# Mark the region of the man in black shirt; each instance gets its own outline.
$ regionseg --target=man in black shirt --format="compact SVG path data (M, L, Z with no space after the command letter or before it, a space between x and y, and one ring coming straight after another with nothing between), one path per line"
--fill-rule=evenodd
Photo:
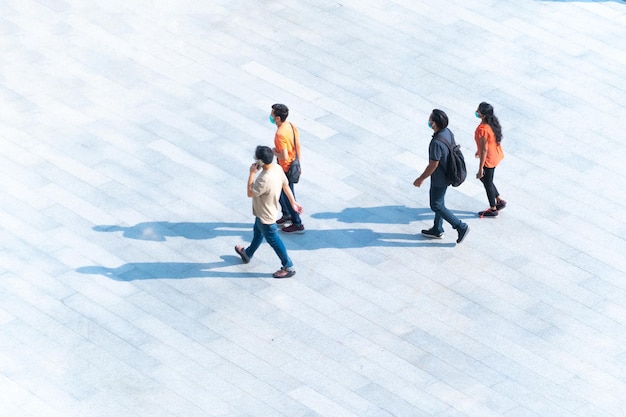
M443 227L443 220L446 220L458 233L457 243L461 243L469 231L469 226L456 217L452 212L445 207L445 195L447 188L450 184L446 174L449 161L449 148L437 138L442 139L451 144L453 140L453 133L447 128L448 124L448 118L445 112L435 108L430 115L428 125L434 132L429 147L429 163L422 174L413 183L415 187L420 187L426 178L431 177L430 192L430 206L435 215L433 228L422 230L422 234L427 237L442 239L444 230Z

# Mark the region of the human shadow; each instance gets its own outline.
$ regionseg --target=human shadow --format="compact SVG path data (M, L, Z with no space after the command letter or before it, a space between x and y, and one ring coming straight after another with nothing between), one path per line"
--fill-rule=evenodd
M361 248L369 246L397 247L440 246L448 246L444 243L431 241L416 233L399 233L377 232L368 228L342 228L338 229L308 229L304 235L291 236L281 233L282 238L290 241L289 250L312 250L334 248L338 249ZM232 237L242 241L251 238L253 230L252 224L242 223L208 222L182 222L178 223L166 222L144 222L131 226L103 225L94 227L94 230L101 232L121 232L124 237L132 239L155 241L164 241L172 237L180 237L195 240L209 239L219 237ZM376 207L375 210L366 212L365 209L353 208L345 209L340 213L317 213L311 217L334 218L346 223L355 222L385 223L394 224L401 222L407 224L411 221L419 220L419 214L433 213L425 209L408 209L403 206ZM388 210L396 210L395 214L385 217Z
M341 212L324 212L312 214L311 217L319 219L337 219L337 221L344 223L365 223L388 224L409 224L414 221L420 221L434 217L433 211L428 208L410 208L400 205L392 206L366 207L352 207L343 209ZM477 217L475 212L456 210L451 210L457 217L462 218Z
M315 250L332 248L335 249L349 249L369 247L425 247L429 246L446 247L455 246L455 243L445 243L441 241L434 241L416 233L407 233L377 232L370 229L362 228L349 228L347 229L325 229L307 230L305 234L296 236L288 235L283 235L283 240L287 241L287 246L289 250Z
M131 226L126 227L115 225L101 225L93 227L93 230L100 232L121 232L124 237L133 239L155 241L164 241L169 237L182 237L187 239L198 240L207 239L224 236L237 236L242 237L252 229L252 223L203 222L180 222L176 223L161 221L159 222L144 222Z
M99 266L87 266L78 268L76 271L83 274L89 274L102 275L117 281L129 281L159 279L178 279L201 278L269 278L273 275L269 273L217 271L217 269L234 265L240 262L240 258L235 256L222 256L222 262L204 263L170 262L146 262L128 263L115 268L110 268Z

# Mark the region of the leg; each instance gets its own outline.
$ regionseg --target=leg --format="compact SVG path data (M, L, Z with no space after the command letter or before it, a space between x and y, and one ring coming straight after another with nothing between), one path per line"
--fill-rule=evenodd
M248 258L252 258L254 254L262 242L264 237L262 229L263 225L257 217L255 220L253 231L253 238L251 243L248 248L245 249L245 252Z
M290 203L285 193L281 191L280 202L284 217L286 216L291 218L291 223L299 227L302 223L300 216L293 208ZM289 181L289 186L295 199L294 184Z
M280 259L283 269L289 270L293 267L293 263L289 257L285 246L283 242L278 233L278 226L274 223L269 225L263 224L259 220L260 227L266 240L273 249Z
M279 200L280 205L282 214L281 219L290 219L289 203L284 192L281 191L281 194Z
M443 225L443 218L438 210L434 208L438 206L438 199L442 198L436 188L431 186L429 195L430 201L430 207L432 211L433 211L435 215L434 220L433 230L441 234L444 232Z
M490 168L484 167L484 176L480 179L482 183L483 182L487 195L491 209L496 210L496 199L499 195L493 181L494 176L495 168Z
M445 194L447 190L447 187L430 187L430 204L431 208L435 214L435 228L439 227L438 231L442 232L443 230L442 224L445 219L455 229L464 224L464 223L445 207Z

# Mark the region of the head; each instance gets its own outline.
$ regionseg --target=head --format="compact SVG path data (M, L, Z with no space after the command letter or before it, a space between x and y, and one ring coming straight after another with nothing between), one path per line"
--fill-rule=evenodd
M492 129L494 133L498 145L501 141L503 136L501 127L500 123L498 119L495 115L493 106L490 104L485 102L481 102L478 107L476 111L476 115L481 118L481 123L485 123L489 125Z
M481 118L486 117L492 117L494 114L494 110L492 105L488 103L484 102L481 102L478 107L477 112L478 114Z
M277 103L272 105L271 117L272 116L273 117L276 124L280 124L286 121L287 117L288 117L289 111L288 107L283 104Z
M447 127L448 125L448 117L444 111L437 109L433 109L433 110L429 118L429 124L433 130L438 131Z
M272 149L269 147L260 145L256 147L255 154L255 158L261 162L265 165L271 164L273 160L274 155Z

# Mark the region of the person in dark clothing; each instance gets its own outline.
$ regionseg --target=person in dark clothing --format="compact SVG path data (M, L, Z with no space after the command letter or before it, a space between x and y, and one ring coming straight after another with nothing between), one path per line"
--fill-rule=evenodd
M429 238L435 238L440 239L444 237L443 220L446 220L458 233L457 243L461 243L467 235L469 231L469 226L456 217L445 205L445 194L450 183L446 174L449 161L449 148L437 138L442 139L451 144L455 135L448 128L448 118L445 112L438 109L434 109L429 118L428 125L434 132L429 145L429 163L426 167L423 172L413 183L415 187L420 187L427 177L431 177L430 192L430 207L435 214L434 223L432 228L422 230L422 235Z

